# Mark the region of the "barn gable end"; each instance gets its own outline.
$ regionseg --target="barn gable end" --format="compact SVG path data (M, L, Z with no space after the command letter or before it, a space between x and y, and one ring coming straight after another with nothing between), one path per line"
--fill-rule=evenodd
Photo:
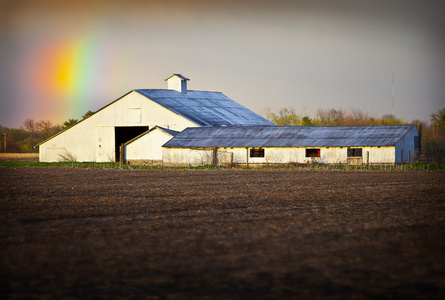
M175 90L144 89L131 91L113 102L104 107L88 118L81 121L66 130L60 132L39 144L39 160L43 162L51 162L67 160L105 162L118 161L120 155L118 149L123 144L156 126L175 131L180 131L188 127L228 125L232 126L259 125L266 125L270 126L274 124L233 101L221 93L215 92L193 91L182 92ZM175 74L180 80L186 81L189 79L179 74Z

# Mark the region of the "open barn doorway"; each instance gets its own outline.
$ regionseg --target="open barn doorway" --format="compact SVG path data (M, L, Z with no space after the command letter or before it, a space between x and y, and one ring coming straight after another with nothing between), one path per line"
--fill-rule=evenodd
M136 126L134 127L115 127L115 161L118 162L120 161L120 153L119 149L121 145L122 144L127 142L139 135L147 131L148 131L149 127L147 126Z

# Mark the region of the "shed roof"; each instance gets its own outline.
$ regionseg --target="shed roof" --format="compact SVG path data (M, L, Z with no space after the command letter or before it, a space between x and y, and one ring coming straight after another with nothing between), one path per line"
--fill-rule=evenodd
M180 132L164 128L160 126L156 126L146 131L132 139L126 142L125 145L127 145L135 141L157 129L162 131L168 134L173 137L180 133Z
M165 81L166 81L175 76L180 78L181 79L189 81L190 79L186 77L181 74L176 74L176 73L165 79Z
M349 147L372 146L393 146L411 130L415 129L415 125L399 125L395 126L375 126L353 127L316 127L296 126L292 127L270 126L217 127L187 128L162 146L165 147L179 148L210 147Z
M180 115L200 126L253 126L257 125L270 126L276 126L271 122L241 105L219 92L197 91L188 91L184 94L174 90L152 89L138 89L134 91Z

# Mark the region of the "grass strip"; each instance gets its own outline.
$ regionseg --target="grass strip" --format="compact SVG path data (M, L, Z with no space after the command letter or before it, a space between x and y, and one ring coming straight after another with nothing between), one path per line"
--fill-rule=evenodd
M41 162L19 161L0 161L0 166L9 167L54 167L52 166L61 167L94 168L102 168L137 169L209 169L209 170L225 168L221 166L212 165L172 167L158 166L132 165L120 165L119 163L111 162L104 163L92 162ZM323 170L358 170L356 171L365 170L394 170L398 171L409 170L445 170L445 164L431 164L418 163L414 164L403 164L388 166L357 166L335 165L315 164L304 166L285 165L279 166L275 165L249 168L243 167L237 167L237 169L274 169L272 170L281 169L293 169L298 170L302 169Z

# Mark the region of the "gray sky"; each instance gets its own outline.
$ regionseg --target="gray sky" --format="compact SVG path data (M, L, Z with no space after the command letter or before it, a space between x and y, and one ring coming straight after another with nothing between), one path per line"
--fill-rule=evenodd
M0 84L1 94L0 125L18 128L25 118L46 119L58 124L69 118L79 118L88 110L97 110L131 90L141 88L167 88L164 79L175 73L180 73L190 78L189 89L219 91L252 110L261 114L266 105L274 109L293 106L299 113L314 115L318 108L363 109L375 117L392 113L393 71L395 75L395 115L407 121L417 119L429 121L429 114L445 106L445 90L442 83L445 77L445 45L443 36L445 31L445 5L433 0L419 1L358 1L337 0L273 1L103 1L41 1L0 0L0 31L1 37L0 60Z

